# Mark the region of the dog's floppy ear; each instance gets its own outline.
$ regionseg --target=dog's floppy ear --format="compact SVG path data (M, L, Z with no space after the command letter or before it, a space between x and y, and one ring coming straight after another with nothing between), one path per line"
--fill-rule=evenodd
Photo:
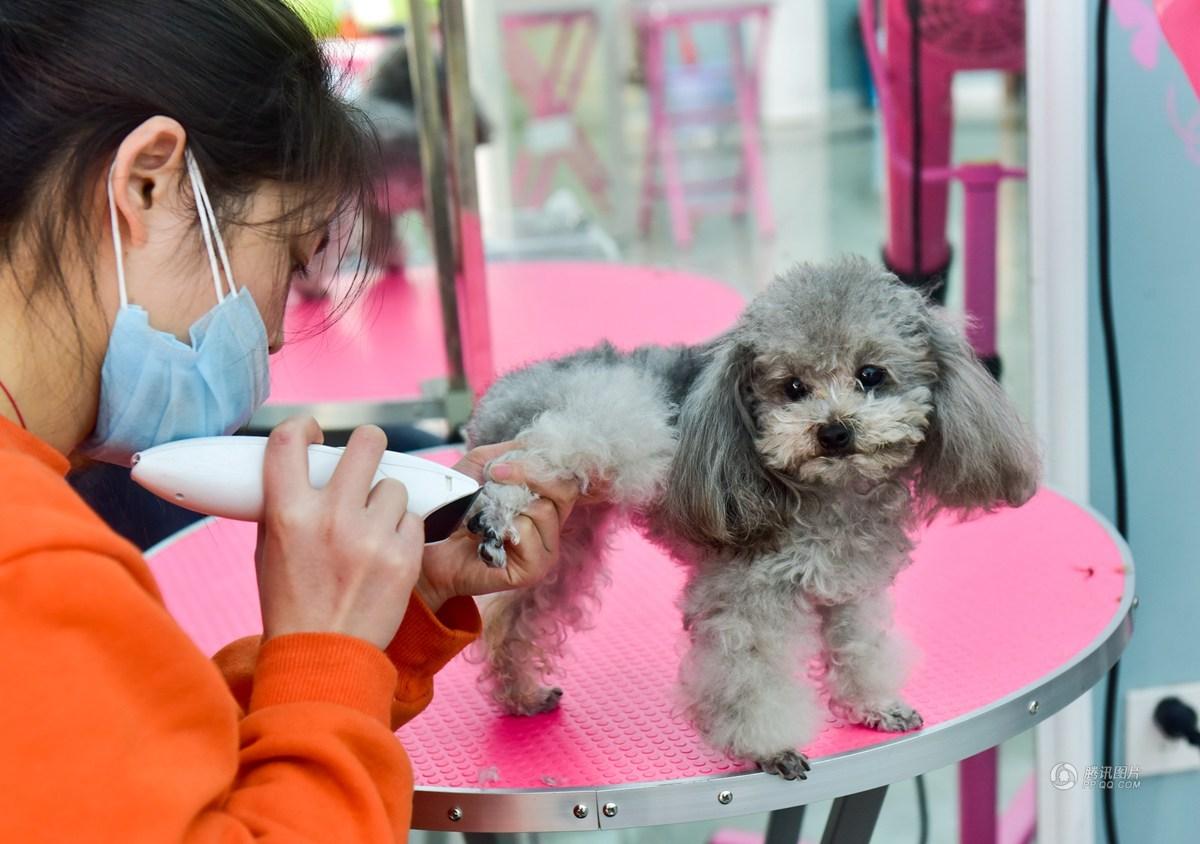
M930 514L944 508L968 512L1004 504L1020 506L1035 493L1040 469L1035 441L1004 392L978 360L961 332L948 320L941 307L929 306L926 322L929 346L939 372L933 387L933 410L930 428L918 452L917 490Z
M664 511L676 531L696 542L709 545L748 543L774 528L780 517L778 484L769 477L754 446L755 422L746 401L753 364L752 349L727 338L716 348L712 362L702 371L680 408L678 444L669 474Z

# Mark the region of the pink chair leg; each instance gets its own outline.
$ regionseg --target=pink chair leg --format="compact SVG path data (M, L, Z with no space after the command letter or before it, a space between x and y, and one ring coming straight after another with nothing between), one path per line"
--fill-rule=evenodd
M1000 820L998 835L998 844L1031 844L1036 834L1036 776L1031 774L1013 798Z
M965 844L997 844L997 782L998 752L996 748L991 748L959 762L959 783L960 843Z
M656 187L658 175L656 170L657 154L657 136L652 125L647 131L645 145L642 186L639 213L639 227L642 235L648 235L651 229L656 198L658 193Z
M691 240L691 227L679 165L667 110L665 83L665 59L663 47L663 30L660 26L650 25L646 34L646 71L650 110L652 143L656 149L658 164L662 171L674 239L678 246L687 246Z
M541 157L540 166L528 194L528 207L542 207L552 190L554 178L557 173L559 164L564 158L564 152L554 152Z
M745 214L749 204L750 184L748 169L746 165L746 157L743 151L741 165L734 180L734 195L732 209L733 214L740 217ZM730 21L727 26L734 51L735 85L739 84L737 77L738 72L737 68L741 63L741 30L739 21Z
M575 146L566 153L573 169L579 177L590 190L597 203L603 208L608 206L607 190L608 179L599 155L582 127L577 125L574 130Z
M524 207L528 204L527 199L530 189L529 183L533 158L532 154L526 149L522 148L518 150L512 176L513 198L515 204L519 207Z
M774 215L766 187L759 129L759 116L756 111L758 78L754 69L758 64L757 58L752 66L748 67L745 59L740 21L732 21L728 24L737 104L740 127L744 177L753 203L760 230L765 235L771 235L775 229ZM756 37L756 54L765 49L767 17L761 16L760 30Z
M997 194L999 174L995 165L968 165L961 168L961 179L964 186L964 308L973 319L967 330L968 341L980 358L994 358L997 354L996 325L996 280Z

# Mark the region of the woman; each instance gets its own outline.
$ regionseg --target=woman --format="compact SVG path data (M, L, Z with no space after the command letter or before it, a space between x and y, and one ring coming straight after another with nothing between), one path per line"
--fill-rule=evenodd
M427 549L398 482L369 483L385 443L378 428L355 432L331 484L318 492L307 484L307 445L322 440L312 419L291 419L270 436L264 474L266 509L255 553L264 635L234 643L208 661L167 614L145 562L72 493L63 478L72 455L125 464L135 451L175 438L226 433L243 423L267 394L267 351L279 348L287 287L320 249L328 220L362 207L371 177L363 127L332 91L325 64L305 24L280 0L6 0L0 7L0 672L0 841L391 841L404 838L410 820L412 773L392 730L429 703L433 674L477 634L480 619L469 596L529 582L543 575L556 558L559 530L578 492L572 484L542 489L504 572L478 565L466 531ZM504 446L471 452L459 468L478 477ZM519 463L492 468L497 481L523 481Z

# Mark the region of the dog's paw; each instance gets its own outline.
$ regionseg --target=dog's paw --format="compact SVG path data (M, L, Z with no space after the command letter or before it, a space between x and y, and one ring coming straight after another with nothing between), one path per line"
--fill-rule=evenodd
M520 536L514 521L538 496L523 485L505 485L488 482L484 487L475 504L475 511L467 523L468 530L482 539L478 547L479 558L489 567L503 568L507 562L506 542L519 544Z
M920 728L923 724L923 717L910 706L900 701L896 701L882 707L866 709L860 713L858 723L877 730L892 732L901 732Z
M507 555L504 545L504 533L498 530L488 523L482 510L473 516L468 522L468 531L482 538L476 550L479 557L487 566L497 568L505 567L507 560Z
M807 757L803 754L794 750L786 750L764 759L757 760L757 764L764 772L780 776L786 780L805 780L811 767Z
M511 714L520 715L536 715L554 711L559 706L563 693L563 688L556 687L541 687L531 694L507 700L506 707Z

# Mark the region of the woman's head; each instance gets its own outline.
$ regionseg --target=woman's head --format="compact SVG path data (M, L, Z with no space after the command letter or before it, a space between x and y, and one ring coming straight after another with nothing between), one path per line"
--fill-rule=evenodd
M0 263L9 270L31 308L52 295L65 304L78 330L94 320L98 311L109 321L116 292L103 282L113 277L105 189L111 165L132 301L145 306L157 326L185 338L188 325L215 304L183 155L186 146L197 160L231 254L235 279L253 292L273 342L277 344L288 277L313 254L330 219L363 208L374 180L372 134L357 112L338 97L326 61L305 22L282 0L58 0L4 0L0 7Z

